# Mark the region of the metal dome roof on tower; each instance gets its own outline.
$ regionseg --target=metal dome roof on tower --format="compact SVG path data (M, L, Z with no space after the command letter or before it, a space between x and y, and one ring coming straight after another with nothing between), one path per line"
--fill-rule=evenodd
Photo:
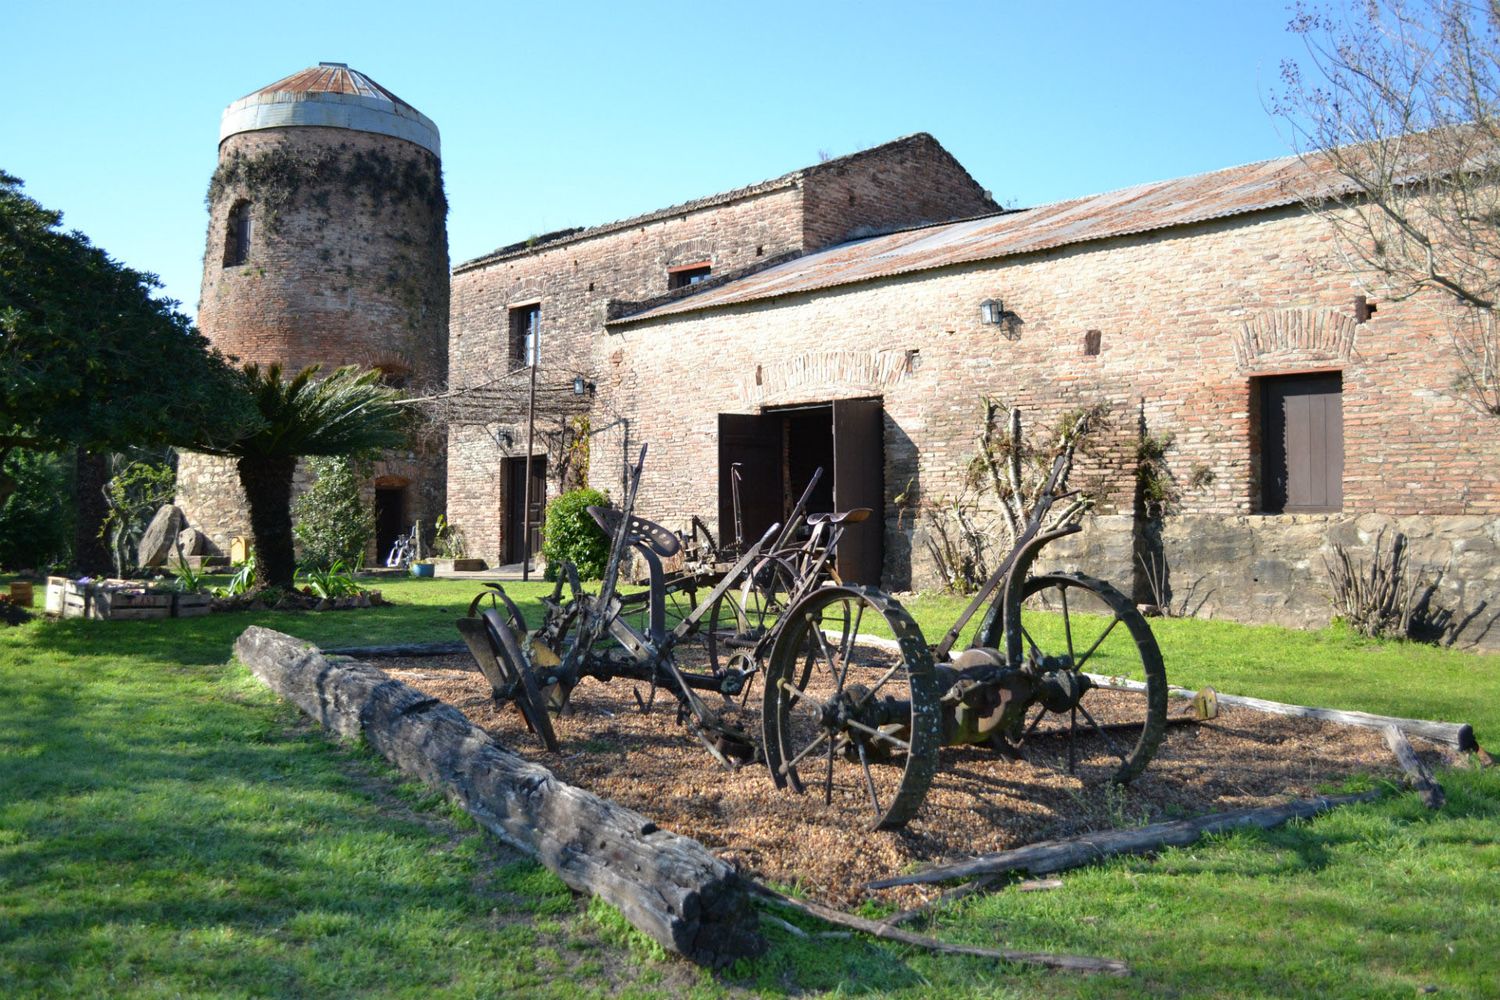
M342 63L326 62L290 75L229 104L221 118L220 143L232 135L253 130L297 126L314 126L344 128L390 136L412 142L440 156L438 128L430 119L361 72Z

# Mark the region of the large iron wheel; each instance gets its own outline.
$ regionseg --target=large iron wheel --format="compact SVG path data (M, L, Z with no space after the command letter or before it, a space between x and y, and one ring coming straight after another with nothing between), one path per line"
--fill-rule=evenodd
M1145 619L1130 600L1107 582L1076 574L1046 574L1031 578L1023 586L1020 621L1024 656L1036 663L1063 662L1074 671L1125 678L1146 684L1146 696L1141 710L1107 718L1090 711L1090 703L1100 701L1086 690L1075 706L1056 713L1039 704L1023 730L1023 739L1049 734L1067 740L1070 768L1083 752L1100 757L1113 767L1112 780L1123 784L1138 776L1155 754L1166 729L1168 687L1161 652ZM1066 720L1045 730L1038 728L1049 713ZM1132 702L1135 696L1114 696Z
M768 657L763 698L763 735L767 763L776 786L821 793L826 805L847 812L852 820L875 829L897 828L908 821L921 804L936 771L942 736L940 707L932 657L918 627L897 601L873 589L841 585L816 590L791 608Z
M745 577L724 593L711 607L704 633L711 669L716 674L728 668L737 654L751 655L784 614L796 586L795 573L783 559L767 557L756 562Z

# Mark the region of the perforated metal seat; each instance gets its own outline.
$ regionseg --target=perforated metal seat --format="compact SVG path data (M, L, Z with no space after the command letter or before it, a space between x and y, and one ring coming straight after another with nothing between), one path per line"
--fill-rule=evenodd
M648 549L661 558L671 558L681 551L681 540L675 533L656 523L638 516L632 516L627 529L626 542L635 547ZM621 512L613 508L590 506L586 510L605 533L613 539L620 522Z
M824 523L833 524L856 524L865 521L874 511L869 508L856 508L845 512L836 512L816 513L807 515L806 520L808 524L815 525Z

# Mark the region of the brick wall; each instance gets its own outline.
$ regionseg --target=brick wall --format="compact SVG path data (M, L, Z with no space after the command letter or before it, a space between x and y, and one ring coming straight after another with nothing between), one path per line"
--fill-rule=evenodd
M429 151L402 140L344 129L300 126L235 134L221 143L219 165L211 189L199 326L219 349L243 362L280 363L290 372L309 364L382 367L415 391L443 386L447 378L448 267L444 201L439 162ZM179 499L189 519L223 548L231 535L248 534L248 519L237 484L221 462L194 455L182 456ZM383 457L376 474L407 481L407 519L431 521L444 510L445 444L441 437ZM225 266L225 245L231 208L248 200L252 224L248 257L243 264Z
M452 280L449 362L452 388L487 386L467 404L457 405L449 439L450 458L448 479L449 519L463 527L473 553L495 562L500 556L503 458L524 456L527 372L509 374L509 308L540 301L543 332L538 421L545 439L535 453L549 455L549 494L556 493L563 425L588 407L572 397L569 387L577 374L591 381L610 369L613 346L604 333L605 318L624 304L651 301L669 295L669 268L708 261L718 281L870 228L892 229L935 218L956 218L994 209L988 197L933 138L923 133L841 158L758 185L628 220L508 248L455 267ZM703 359L713 358L715 345L689 333L690 349ZM619 478L612 457L598 487ZM596 430L612 419L595 411L591 424Z
M919 133L879 147L813 167L803 172L804 202L803 245L809 250L829 246L862 236L889 230L994 213L1001 208L931 135Z
M1102 524L1135 532L1135 445L1142 430L1174 437L1165 462L1182 496L1166 531L1176 580L1213 577L1216 613L1265 620L1268 585L1256 579L1250 534L1294 536L1297 515L1258 515L1252 380L1270 374L1333 369L1343 372L1345 459L1343 516L1325 519L1324 540L1363 515L1399 516L1413 530L1450 541L1473 518L1494 528L1500 509L1500 423L1479 420L1450 390L1454 368L1443 323L1428 302L1387 303L1364 325L1352 322L1356 284L1341 268L1323 223L1289 209L1137 236L612 328L602 347L594 425L615 427L595 442L596 479L616 479L622 443L650 442L652 454L639 501L642 514L675 526L717 509L717 413L851 396L881 396L885 410L886 585L899 588L930 581L911 519L893 503L901 491L933 502L957 492L979 428L981 397L991 395L1022 406L1032 429L1050 428L1063 410L1097 400L1110 401L1115 417L1100 453L1082 461L1074 480L1100 489ZM1493 566L1445 592L1459 618L1500 604ZM1315 551L1290 562L1283 546L1276 571L1317 592L1323 570ZM979 322L978 303L998 297L1016 317L1014 341ZM1095 549L1113 551L1111 572L1131 577L1133 544L1098 542ZM1083 338L1091 328L1101 331L1101 353L1086 357ZM1195 545L1183 546L1174 526L1192 522Z

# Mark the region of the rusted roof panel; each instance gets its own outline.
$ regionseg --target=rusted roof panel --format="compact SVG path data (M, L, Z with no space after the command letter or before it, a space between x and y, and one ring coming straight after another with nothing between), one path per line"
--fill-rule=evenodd
M389 101L398 106L414 110L410 104L404 101L361 72L341 63L325 62L290 75L264 87L247 96L278 94L307 94L318 93L355 95Z
M364 74L341 63L324 62L285 77L230 104L221 117L220 140L245 131L303 126L343 128L386 135L409 141L440 155L440 139L435 123Z
M1306 197L1331 195L1345 189L1347 183L1321 160L1291 156L1188 177L1143 184L1111 192L976 219L908 230L837 246L645 311L610 321L612 326L784 295L796 294L906 273L1030 253L1073 244L1164 229L1296 204Z

